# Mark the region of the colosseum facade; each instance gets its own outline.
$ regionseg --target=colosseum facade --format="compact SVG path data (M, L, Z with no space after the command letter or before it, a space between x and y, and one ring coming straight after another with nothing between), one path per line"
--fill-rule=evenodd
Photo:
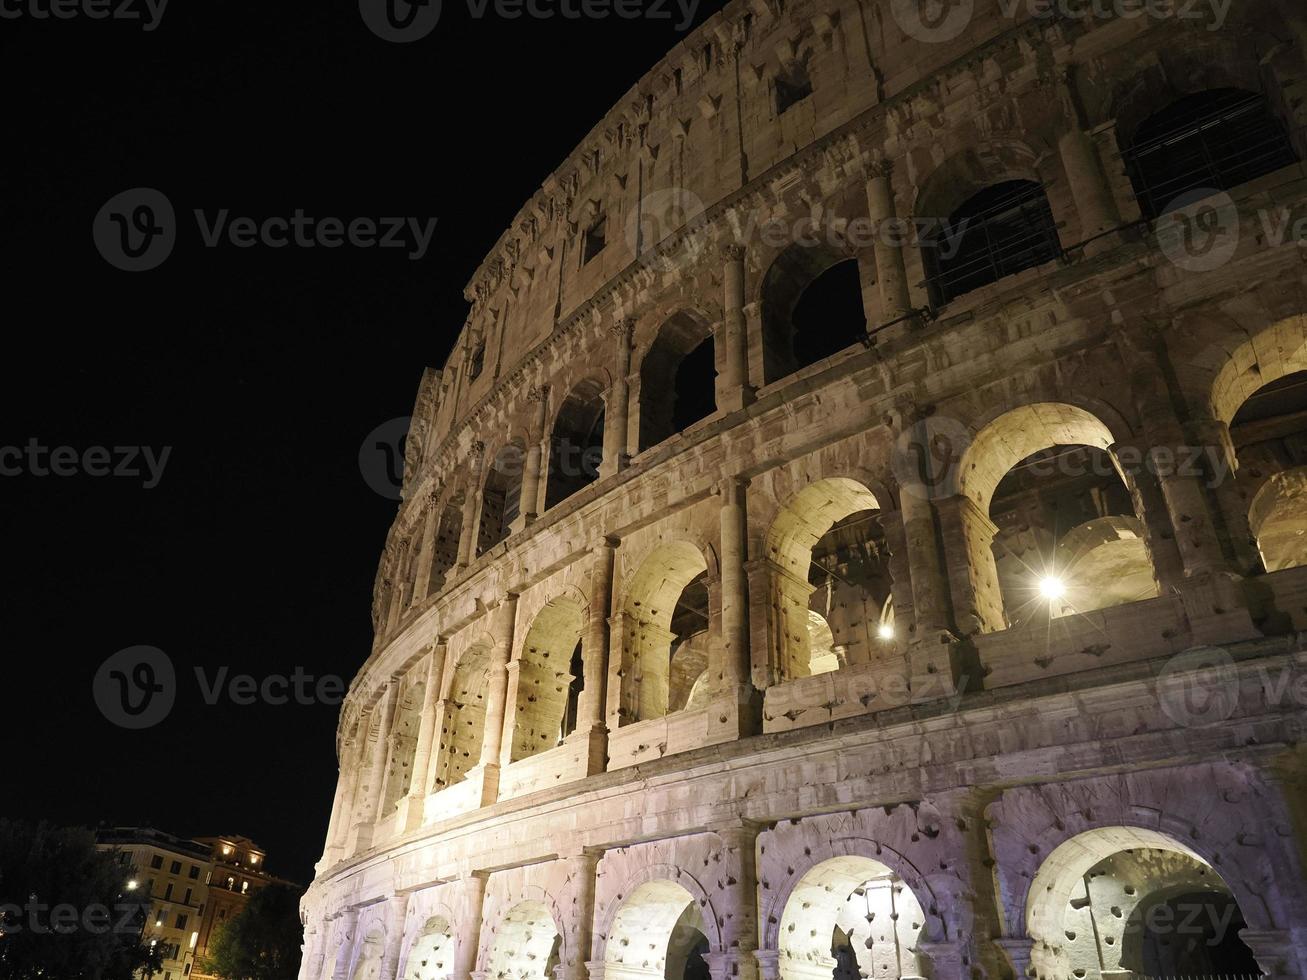
M1307 975L1307 537L1307 12L1297 0L1085 7L1032 0L732 0L643 76L521 209L466 288L471 311L445 366L425 371L407 439L403 496L375 581L373 646L342 707L337 739L340 776L317 877L304 899L304 980L811 980Z

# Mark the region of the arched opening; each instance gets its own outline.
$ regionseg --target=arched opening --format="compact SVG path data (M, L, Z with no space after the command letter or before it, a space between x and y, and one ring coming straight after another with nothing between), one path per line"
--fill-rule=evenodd
M411 946L403 976L404 980L444 980L451 973L453 965L454 942L451 925L443 916L433 916L426 921Z
M654 880L639 885L624 902L613 919L605 949L604 969L607 980L647 980L651 977L662 977L666 980L707 980L708 972L704 955L709 948L704 921L698 904L684 887L669 880Z
M524 901L514 906L501 920L488 954L486 976L492 980L554 980L554 970L560 961L561 937L556 924L546 905L539 901Z
M515 442L502 447L496 455L486 476L482 495L476 554L480 555L509 536L512 523L519 515L524 457L524 450Z
M1164 213L1177 198L1200 191L1226 191L1297 161L1286 131L1262 95L1231 88L1205 90L1181 98L1145 119L1132 134L1119 134L1127 170L1144 218L1153 219Z
M1050 620L1156 596L1158 591L1144 524L1136 510L1135 497L1110 448L1115 440L1102 421L1082 409L1059 403L1043 403L1019 407L997 418L980 431L961 459L962 491L978 508L966 523L974 554L990 555L999 588L997 594L978 588L978 603L994 603L993 625L1047 625ZM979 583L993 579L982 567L976 571Z
M578 677L572 673L577 664L585 622L585 612L576 601L557 597L543 606L527 632L519 660L516 703L511 750L511 761L518 761L555 746L569 733L569 712L573 728L575 724L574 690L579 695Z
M1256 976L1261 972L1250 950L1238 936L1245 923L1231 889L1204 858L1172 838L1156 831L1132 827L1110 827L1084 832L1056 847L1038 870L1028 893L1026 915L1028 934L1036 942L1031 955L1040 975L1073 975L1082 980L1095 980L1124 971L1147 976Z
M888 551L879 519L879 504L874 494L859 482L843 477L816 481L790 499L775 518L766 538L767 555L772 565L772 607L779 619L773 632L779 647L774 657L782 681L831 671L850 664L872 663L897 655L892 629L891 580Z
M454 672L448 699L445 704L441 732L441 751L434 785L437 790L459 783L479 762L485 727L486 703L492 642L487 638L483 638L468 648L460 658Z
M844 855L818 863L802 876L787 899L780 921L778 941L780 980L842 980L858 976L887 980L923 976L923 964L915 949L925 922L923 908L909 886L886 865L869 857Z
M595 481L598 477L600 464L602 460L605 410L600 383L594 380L586 380L574 387L564 400L555 419L550 442L550 455L546 486L545 509L551 508Z
M384 818L391 814L396 804L410 793L420 724L426 686L422 679L414 679L407 684L399 698L392 726L392 750L389 754L389 767L384 784L385 788L380 817Z
M441 512L436 532L433 538L428 591L429 595L437 594L443 587L449 572L457 562L459 539L461 531L462 513L462 494L448 501Z
M1307 371L1298 371L1261 386L1241 405L1230 424L1230 437L1237 456L1239 481L1247 485L1250 493L1249 524L1267 571L1275 571L1307 564Z
M698 548L684 541L659 546L643 563L630 582L623 608L623 662L626 667L621 704L621 723L652 719L692 706L691 696L707 668L708 614L707 563Z
M660 329L640 367L640 451L649 448L713 414L716 409L715 390L714 343L709 328L683 313L669 319Z
M380 980L380 976L384 949L384 935L379 929L373 928L366 933L360 943L353 970L350 975L350 980Z
M932 305L941 306L960 296L1024 270L1052 261L1061 255L1061 246L1051 209L1043 187L1033 180L1007 180L984 187L963 201L940 225L922 238L922 253Z
M768 384L867 339L867 317L864 304L862 274L857 260L828 245L795 243L778 255L765 275L762 287L763 318L764 378Z

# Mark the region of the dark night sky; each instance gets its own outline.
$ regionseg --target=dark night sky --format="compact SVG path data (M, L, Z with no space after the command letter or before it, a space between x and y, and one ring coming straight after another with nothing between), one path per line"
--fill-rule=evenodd
M5 751L0 773L0 815L79 824L150 824L178 834L244 833L269 848L269 870L307 883L321 848L335 777L335 706L207 705L193 672L196 665L262 677L295 669L351 678L370 650L370 586L395 503L369 490L358 470L359 443L375 425L410 412L423 366L441 363L466 314L461 290L477 264L535 188L640 75L680 38L670 20L471 20L464 2L448 0L436 31L413 45L388 44L369 32L351 0L173 1L152 33L129 21L0 19L3 336L0 447L172 446L159 486L144 490L141 478L35 475L0 476L1 708ZM398 250L203 247L191 210L249 215L409 216L439 219L431 251L417 263ZM110 196L140 185L164 191L180 215L177 248L159 268L134 275L112 268L94 248L91 221ZM166 720L142 732L111 725L92 700L92 679L106 656L139 643L161 648L178 669L178 702ZM704 3L696 24L721 5Z

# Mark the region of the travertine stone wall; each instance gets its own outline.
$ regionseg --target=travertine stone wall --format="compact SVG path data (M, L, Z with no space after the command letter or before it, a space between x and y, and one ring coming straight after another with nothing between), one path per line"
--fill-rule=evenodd
M1307 152L1307 19L1294 4L1266 1L1229 7L1220 23L1151 16L1068 17L977 0L963 31L931 37L916 0L735 2L683 40L628 93L526 203L468 285L470 313L447 364L424 375L406 447L403 498L379 565L372 609L376 638L343 707L336 743L341 772L317 878L305 898L304 980L638 980L681 980L703 935L712 980L819 980L824 976L1122 978L1130 909L1200 878L1238 903L1245 944L1266 976L1307 977L1303 736L1307 734L1307 555L1294 543L1303 495L1289 453L1240 441L1237 412L1259 388L1307 368L1307 251L1267 233L1268 219L1307 214L1307 170L1294 163L1209 199L1222 218L1221 262L1208 263L1141 217L1122 153L1137 124L1185 94L1227 87L1259 94L1301 160ZM996 563L991 501L1003 475L1032 452L1086 444L1110 457L1134 512L1091 520L1059 548L1117 548L1093 564L1108 596L1037 631L1010 624L1020 569ZM1014 178L1041 183L1061 242L1056 258L940 303L921 236L891 236L890 218L945 219L977 190ZM874 519L892 632L862 597L813 620L812 553L835 523L864 512ZM867 329L839 350L800 368L788 332L791 306L816 275L852 258ZM700 343L713 345L713 413L671 433L672 365ZM686 585L701 580L708 601L692 640L672 629ZM567 457L561 433L603 443L589 465ZM1139 601L1112 591L1114 568L1155 588ZM1005 527L1022 556L1040 553L1040 534ZM580 244L602 227L604 246L586 262ZM583 687L569 704L578 639ZM780 94L812 90L781 113Z

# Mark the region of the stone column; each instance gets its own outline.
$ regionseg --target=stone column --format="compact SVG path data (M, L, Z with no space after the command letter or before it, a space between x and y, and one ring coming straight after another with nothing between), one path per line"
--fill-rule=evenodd
M446 653L446 642L439 636L428 657L428 666L424 690L424 698L407 800L401 804L405 809L405 816L401 830L412 830L421 824L423 812L423 803L429 790L431 771L434 767L435 757L434 747L436 742L441 687Z
M756 841L760 826L744 820L734 820L711 828L723 844L723 866L721 870L725 883L720 927L722 948L711 952L705 956L713 980L759 980L759 963L755 954L758 944L756 854Z
M370 844L384 781L390 731L393 723L397 686L393 680L388 685L375 711L379 720L377 738L369 747L370 767L370 779L364 788L366 792L352 829L353 846L350 851L356 852Z
M572 894L571 913L571 956L561 964L557 973L558 980L588 980L588 963L592 952L593 924L595 909L596 869L600 853L583 848L564 858L566 873ZM597 980L592 975L589 980Z
M339 856L335 853L337 840L341 833L342 824L349 822L346 810L350 793L350 785L351 777L346 768L345 753L343 753L338 772L338 779L331 810L323 855L317 866L316 870L320 872L335 863Z
M498 763L501 770L508 767L513 762L514 734L517 723L517 715L520 698L520 686L522 661L518 658L510 658L505 668L506 676L504 706L504 718L502 724L503 737L501 741Z
M405 920L409 896L406 892L391 897L387 902L387 909L386 913L387 929L379 980L396 980L403 945Z
M881 305L885 323L900 318L912 310L903 252L904 229L900 225L897 218L891 178L893 167L891 161L879 160L868 164L866 168L866 192L870 220L874 236L874 254ZM868 323L868 328L873 330L876 324Z
M930 941L918 941L916 945L917 952L925 957L930 963L930 980L970 980L970 971L965 968L963 962L963 946L960 940Z
M570 738L589 740L590 745L587 775L603 771L606 765L607 731L605 720L609 658L610 613L612 601L612 585L616 540L605 537L591 549L590 596L587 623L582 645L584 682L579 700L577 729Z
M998 585L992 547L997 528L970 498L959 494L935 501L934 506L939 518L949 592L952 602L953 615L960 635L968 636L1003 630L1007 625L1002 596Z
M1112 334L1127 373L1148 450L1146 465L1159 482L1185 576L1179 591L1195 643L1227 642L1261 635L1252 624L1240 577L1231 560L1223 553L1212 503L1203 484L1203 472L1194 469L1195 451L1180 422L1180 413L1165 380L1171 376L1164 335L1156 325L1146 321L1118 322Z
M324 861L329 866L342 858L349 843L356 812L361 803L359 799L359 783L367 749L366 730L363 736L353 743L347 741L342 750L340 767L344 789L342 796L342 809Z
M355 908L347 908L337 917L343 920L339 928L339 940L335 935L337 951L331 974L332 980L345 980L350 962L350 955L339 955L342 943L347 950L353 945L359 917L359 910Z
M484 442L474 441L469 448L468 469L469 475L463 503L458 552L457 569L460 572L466 569L476 557L475 550L479 534L479 518L483 491L482 478L482 459L485 449Z
M714 343L723 342L725 376L717 409L723 413L738 410L753 402L755 391L749 382L748 349L748 331L746 325L744 308L745 286L745 249L743 245L731 244L723 247L724 269L723 320L714 337Z
M1120 226L1121 221L1093 139L1083 128L1082 117L1074 90L1074 74L1077 66L1063 66L1058 72L1058 89L1067 130L1058 140L1059 153L1081 224L1081 239L1086 240Z
M1005 955L1017 980L1023 980L1032 976L1032 958L1033 940L1025 937L1004 937L993 940L994 945Z
M494 641L490 667L483 741L479 765L486 773L483 803L492 800L497 789L497 774L501 751L504 741L508 683L508 666L512 648L515 617L518 595L508 592L493 611L494 623L492 633Z
M1302 977L1292 935L1289 930L1255 930L1246 928L1239 931L1239 937L1251 951L1266 980L1297 980Z
M474 871L461 879L461 905L455 926L457 934L452 967L447 980L471 980L476 965L488 872Z
M427 495L422 531L416 565L411 605L426 599L430 591L430 579L436 531L439 523L439 515L437 509L437 495L433 492Z
M745 570L747 543L747 522L745 496L748 481L736 475L722 480L717 489L720 499L721 656L719 681L709 722L709 743L752 734L760 730L760 700L753 685L748 623L748 580Z
M453 702L448 697L442 697L436 703L434 713L432 750L427 769L424 796L429 796L446 787L444 780L446 760L442 754L441 737L446 727L446 720L454 709Z
M599 474L601 478L611 476L625 468L629 462L628 427L629 397L629 379L634 321L624 317L612 325L611 331L615 339L614 378L606 399L605 410L603 457L601 461Z
M1249 526L1248 501L1241 492L1239 479L1234 464L1237 459L1228 424L1213 418L1190 418L1184 427L1192 446L1203 451L1202 461L1208 480L1208 486L1220 525L1221 538L1233 562L1235 570L1244 575L1253 574L1262 568L1262 561L1256 540Z
M528 398L535 406L534 426L531 435L533 440L527 449L522 482L519 514L510 529L515 533L534 521L539 515L541 477L547 461L549 438L547 414L550 385L543 384L529 389Z
M378 801L377 821L383 820L391 816L390 812L380 812L386 801L391 797L391 781L398 777L394 770L394 763L400 748L400 737L394 726L394 720L398 713L398 693L403 684L404 675L397 673L391 675L389 687L392 700L390 730L386 740L385 770Z

